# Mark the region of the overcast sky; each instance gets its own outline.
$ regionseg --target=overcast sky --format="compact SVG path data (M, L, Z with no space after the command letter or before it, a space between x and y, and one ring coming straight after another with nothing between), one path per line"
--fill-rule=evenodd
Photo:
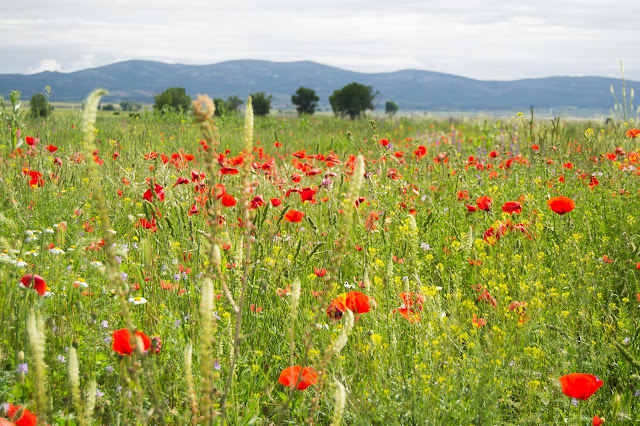
M621 60L628 80L640 80L640 0L548 0L522 1L482 0L391 1L367 0L284 1L262 0L6 0L0 12L0 73L33 73L45 70L68 72L130 59L145 59L173 63L208 64L235 59L260 59L276 61L310 60L359 72L384 72L405 69L419 69L449 73L484 80L509 80L532 77L597 75L619 77Z

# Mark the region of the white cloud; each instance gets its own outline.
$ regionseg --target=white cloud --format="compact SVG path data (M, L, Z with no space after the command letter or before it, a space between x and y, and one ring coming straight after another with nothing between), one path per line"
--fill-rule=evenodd
M61 71L62 69L61 65L54 59L42 59L37 67L29 67L26 74L33 74L42 72L47 71Z
M25 0L6 4L0 22L1 56L10 59L0 62L0 72L35 72L45 66L67 72L129 59L145 59L176 63L207 64L234 59L262 59L276 61L311 60L360 72L382 72L413 68L449 73L480 79L510 79L565 75L619 75L619 61L623 60L627 78L640 80L640 58L635 45L640 36L637 18L640 14L640 2L633 0L540 0L534 2L451 0L397 0L393 2L378 0L236 0L231 2L152 0Z

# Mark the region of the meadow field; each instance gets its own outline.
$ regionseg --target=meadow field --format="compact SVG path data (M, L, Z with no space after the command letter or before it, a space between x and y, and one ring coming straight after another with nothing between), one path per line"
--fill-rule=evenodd
M45 120L21 115L0 129L0 404L0 424L238 424L458 425L603 424L640 423L640 232L639 139L635 121L626 116L607 122L535 120L526 112L502 119L444 119L403 117L348 121L332 117L256 117L250 113L213 118L210 102L199 96L194 114L96 114L97 94L88 100L84 111L57 111Z

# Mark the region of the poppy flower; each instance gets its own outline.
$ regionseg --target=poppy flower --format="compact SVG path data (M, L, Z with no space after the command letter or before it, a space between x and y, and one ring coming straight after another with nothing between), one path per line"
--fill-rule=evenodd
M239 171L237 169L229 167L223 167L220 171L221 174L224 175L234 175L239 173Z
M627 138L635 138L639 136L640 134L640 130L638 129L633 128L631 129L630 129L625 133Z
M357 291L353 291L348 293L347 294L345 300L346 307L351 310L355 313L365 313L371 311L370 297L364 294Z
M342 318L343 314L347 309L346 302L346 296L342 295L337 298L333 299L331 303L328 307L326 312L329 317L334 321L338 321Z
M276 207L282 204L282 200L281 200L278 198L271 198L271 202L272 206Z
M113 350L117 352L122 355L132 355L134 347L131 346L130 339L131 341L130 334L127 328L116 330L113 333ZM150 338L140 331L136 331L136 336L139 336L142 340L145 352L151 346L151 342Z
M604 418L600 418L598 415L594 415L592 422L593 426L601 426L603 423L604 425L605 420Z
M288 222L296 223L301 221L305 213L295 210L290 210L285 214L284 219Z
M226 207L231 207L236 205L237 204L237 200L232 196L226 193L224 193L221 198L221 200L222 204Z
M322 268L318 268L314 267L314 274L318 277L323 277L326 275L327 271L326 269Z
M510 201L512 202L505 202L502 207L502 211L509 214L520 214L522 210L522 205L518 202Z
M486 211L490 211L492 202L491 198L487 196L482 196L476 200L476 202L478 209Z
M56 151L57 151L58 148L57 147L52 145L48 145L47 147L46 145L46 149L50 152L52 153Z
M316 384L318 380L318 374L312 367L291 366L282 371L278 379L279 383L287 387L291 388L297 385L297 390L303 390L307 388L311 385ZM297 381L300 376L300 382Z
M38 420L35 414L34 414L27 409L21 406L17 406L9 403L7 409L7 415L11 422L7 423L1 423L4 419L0 419L0 425L5 424L20 426L35 426L38 424ZM16 414L18 414L22 408L22 412L19 418L16 418Z
M558 196L560 197L555 197L548 200L547 203L551 210L558 214L562 215L569 212L575 208L575 204L573 200L569 198L562 196Z
M41 276L33 274L27 274L22 277L19 284L25 288L32 288L37 291L40 296L44 296L50 289L46 284L45 280Z
M573 374L566 375L559 378L562 388L562 392L566 395L572 398L587 400L603 385L603 381L598 379L597 377L589 374L579 373L571 373Z
M474 206L467 204L466 206L468 214L469 213L471 213L477 211L478 209Z
M37 138L35 138L28 136L26 137L25 138L25 142L30 146L35 146L39 141L39 139Z

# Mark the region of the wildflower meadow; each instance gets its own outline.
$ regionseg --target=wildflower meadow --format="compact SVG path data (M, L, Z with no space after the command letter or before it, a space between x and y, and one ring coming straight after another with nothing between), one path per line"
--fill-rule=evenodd
M637 424L640 420L640 163L640 129L629 115L605 121L542 120L521 112L505 119L438 119L416 116L347 120L326 116L253 116L250 98L245 113L214 116L214 104L208 96L198 96L190 114L112 114L97 111L101 91L90 94L82 111L55 111L50 117L37 119L6 108L0 132L0 399L0 425L176 424L520 425L537 424Z

